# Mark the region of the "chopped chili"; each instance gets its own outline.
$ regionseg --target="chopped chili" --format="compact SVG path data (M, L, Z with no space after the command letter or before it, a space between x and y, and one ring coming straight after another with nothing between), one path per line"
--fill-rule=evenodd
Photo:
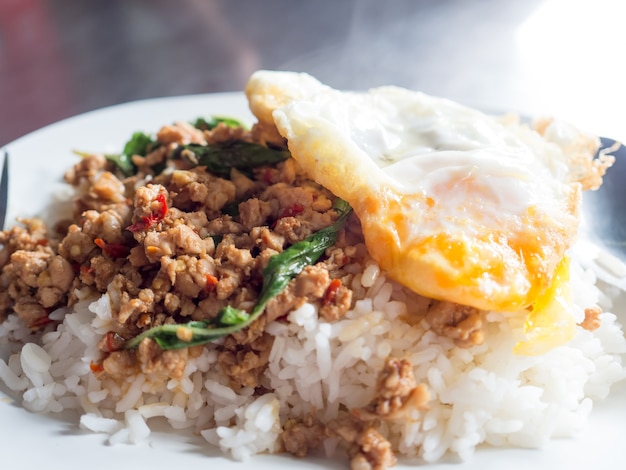
M78 269L81 276L85 276L94 274L95 270L94 268L88 265L80 265Z
M304 206L299 203L295 203L288 207L287 207L281 211L276 219L271 226L273 229L276 225L277 221L283 218L288 217L294 217L304 212Z
M261 179L266 183L270 184L274 182L274 170L273 172L271 168L265 168L263 171Z
M101 248L104 253L113 258L121 258L126 257L129 253L129 248L123 244L115 243L106 243L102 238L97 238L93 240L97 246Z
M337 292L342 284L340 279L333 279L330 284L326 291L325 295L322 301L323 305L327 305L334 302Z
M40 328L52 322L54 320L51 320L47 314L43 316L42 316L30 321L27 326L31 329L35 329Z
M286 208L280 213L278 217L279 219L285 217L293 217L300 214L304 212L304 206L303 206L299 203L294 203L294 204Z
M114 331L110 331L105 334L103 351L108 353L116 351L122 349L123 345L125 344L126 340L117 333L113 332Z
M206 274L206 290L210 292L211 291L213 291L216 287L218 283L218 278L210 274Z
M156 197L155 201L160 203L159 210L153 211L150 215L141 217L138 221L126 228L130 231L134 233L139 231L146 230L154 226L163 220L168 211L168 207L166 198L164 194L159 193Z

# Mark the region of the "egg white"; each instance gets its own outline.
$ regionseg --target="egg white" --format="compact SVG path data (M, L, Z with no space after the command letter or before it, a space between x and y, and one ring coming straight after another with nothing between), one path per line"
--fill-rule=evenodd
M556 270L576 236L582 187L580 176L590 169L598 141L568 127L565 134L558 125L545 124L546 137L514 119L497 119L451 101L396 87L382 87L363 92L342 92L331 88L302 73L259 71L251 77L246 90L252 110L263 126L274 127L287 141L292 154L309 175L337 195L350 203L360 219L369 253L390 276L420 294L486 310L513 311L528 308L551 287Z

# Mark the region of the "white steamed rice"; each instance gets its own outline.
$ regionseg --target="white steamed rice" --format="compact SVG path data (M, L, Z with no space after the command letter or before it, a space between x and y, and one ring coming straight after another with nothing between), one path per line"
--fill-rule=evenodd
M594 400L604 399L614 383L626 377L623 361L626 350L626 341L613 313L602 313L600 328L592 332L579 328L575 340L536 358L511 353L522 332L522 322L497 313L488 314L486 342L465 350L423 328L421 323L408 327L406 320L422 300L386 279L376 264L369 263L364 267L353 265L356 305L344 318L331 324L318 318L315 306L306 304L289 315L287 322L274 322L267 329L275 338L263 384L271 393L256 397L250 387L234 392L215 366L217 353L213 345L207 346L199 357L190 359L182 379L160 382L142 374L120 385L110 380L97 380L90 369L90 362L99 360L98 339L111 328L111 312L107 294L95 299L88 291L79 292L80 301L71 313L62 309L50 316L62 321L55 330L34 338L15 315L0 325L0 378L11 391L21 394L26 410L55 413L70 409L79 412L81 428L108 435L109 443L137 443L150 438L150 421L164 418L173 429L188 429L200 434L206 441L241 461L259 452L278 452L281 423L288 417L303 417L314 409L322 420L334 419L344 410L366 405L373 396L379 371L389 355L411 359L417 381L426 383L432 398L427 411L414 411L401 422L383 423L383 430L399 454L434 461L449 453L468 460L478 445L542 447L553 437L572 436L584 426ZM572 279L576 305L587 306L607 300L595 285L595 273L572 262ZM338 442L328 438L323 447L331 455ZM582 306L572 313L578 322L584 317Z

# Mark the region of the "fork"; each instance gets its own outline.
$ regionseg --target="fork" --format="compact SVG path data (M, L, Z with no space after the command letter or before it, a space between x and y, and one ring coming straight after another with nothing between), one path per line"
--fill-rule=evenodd
M4 161L2 171L2 175L0 179L0 231L4 228L5 219L7 210L8 200L8 189L9 167L9 158L8 153L6 150L4 153Z

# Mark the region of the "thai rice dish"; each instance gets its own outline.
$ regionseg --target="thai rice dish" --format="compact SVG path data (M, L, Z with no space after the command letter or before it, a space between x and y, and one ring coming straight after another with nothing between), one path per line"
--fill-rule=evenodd
M257 121L250 128L231 116L190 116L190 122L166 123L153 134L135 132L119 154L82 153L64 177L72 189L71 216L48 225L39 219L21 219L0 234L0 342L11 354L0 359L0 378L26 409L43 414L77 410L82 429L109 434L109 443L134 443L149 439L151 422L167 421L173 430L189 429L237 461L260 453L287 453L302 458L319 452L345 460L354 469L386 469L408 456L432 463L447 455L469 460L478 445L539 448L555 437L575 435L584 425L593 401L607 397L613 384L625 378L626 341L615 314L599 307L601 294L593 272L581 266L575 255L583 191L598 189L613 157L598 151L600 140L560 121L545 119L525 124L513 115L493 117L441 98L390 86L362 92L340 92L303 73L257 71L248 81L246 96Z

